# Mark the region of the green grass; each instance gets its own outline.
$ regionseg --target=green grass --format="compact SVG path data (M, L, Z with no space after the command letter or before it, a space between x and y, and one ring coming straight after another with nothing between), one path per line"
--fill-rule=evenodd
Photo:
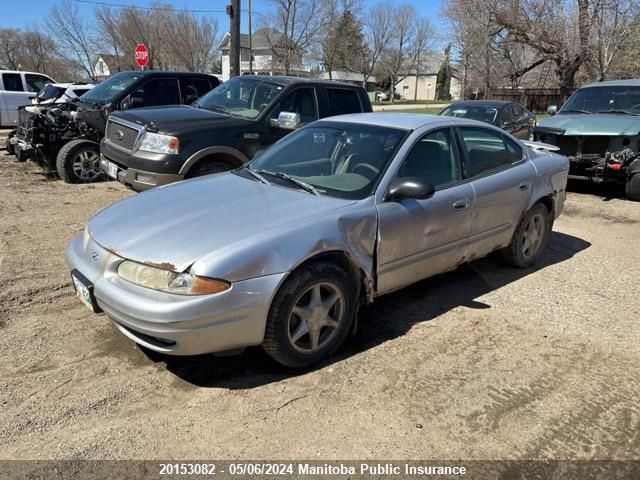
M377 101L372 102L372 105L378 105L383 106L392 105L413 104L411 105L420 104L424 105L429 104L449 104L453 101L449 100L415 100L417 101L406 99L408 100L396 100L392 103L389 101Z

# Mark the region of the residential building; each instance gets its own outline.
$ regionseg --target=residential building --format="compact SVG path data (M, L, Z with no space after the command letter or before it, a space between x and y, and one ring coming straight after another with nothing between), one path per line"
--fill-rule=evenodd
M340 71L332 71L330 76L329 72L321 72L318 76L319 79L329 80L333 80L352 84L362 86L364 79L364 75L360 73ZM370 76L367 80L366 90L371 91L375 89L376 81L375 76Z
M133 55L128 56L122 56L107 54L99 54L95 63L94 70L96 73L96 80L101 81L107 78L113 74L121 71L138 70L140 69L135 62Z
M274 55L274 51L281 47L286 40L284 35L276 29L264 28L254 32L251 39L251 50L253 59L252 68L250 68L249 34L241 34L240 69L241 75L247 74L251 71L257 75L283 75L284 71L278 60ZM226 82L230 77L230 35L228 31L223 37L218 47L222 53L222 79ZM292 76L306 77L310 76L310 69L302 64L302 53L297 51L288 74Z
M437 76L443 61L443 56L431 55L425 60L420 62L418 67L407 73L399 76L404 78L395 86L395 91L402 99L411 100L436 100L436 94ZM452 100L457 100L461 98L461 78L456 68L450 67L449 92Z

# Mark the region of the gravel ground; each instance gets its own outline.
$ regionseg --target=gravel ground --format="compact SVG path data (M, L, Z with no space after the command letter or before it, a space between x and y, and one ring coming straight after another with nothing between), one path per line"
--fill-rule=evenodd
M61 252L97 210L132 193L114 182L75 187L46 177L38 166L0 155L0 459L96 458L445 459L623 459L640 457L640 302L638 298L640 206L593 187L570 193L565 214L557 221L552 240L540 265L533 269L513 270L484 259L377 300L362 316L359 335L349 340L334 361L311 371L293 372L278 366L256 347L237 357L168 358L145 352L117 332L106 317L93 315L75 298Z

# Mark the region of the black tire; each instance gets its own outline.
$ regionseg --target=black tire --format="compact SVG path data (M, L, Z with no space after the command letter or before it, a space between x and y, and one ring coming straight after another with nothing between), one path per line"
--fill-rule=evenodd
M198 163L190 170L186 176L186 178L193 178L206 175L224 172L232 170L235 167L226 162L222 161L212 160L205 160Z
M8 136L6 140L5 147L8 154L9 155L15 155L15 148L14 144L10 141L15 135L15 131L11 131L8 135Z
M78 183L91 183L103 181L106 177L100 168L99 163L99 145L92 141L79 139L71 141L64 145L58 153L56 161L56 169L60 178L67 183L77 184Z
M640 201L640 173L636 173L630 177L626 184L625 189L626 198L633 201Z
M286 366L299 368L308 366L326 359L339 348L349 333L355 315L358 292L356 283L346 271L336 264L325 261L318 261L304 265L290 275L282 285L274 297L267 320L264 340L262 346L267 353L278 362ZM329 296L323 298L320 292L319 297L322 304L332 305L327 311L327 317L310 318L308 322L293 312L293 308L309 300L307 307L311 313L316 311L312 306L314 292L316 287L325 293L338 292L335 303L329 302ZM315 327L317 334L315 351L312 346L312 328L309 322L317 322L323 318L332 320L337 323L337 327L326 325ZM298 340L291 339L305 324L308 332L301 335ZM339 316L339 321L335 321L335 316Z
M522 219L515 231L510 244L500 251L503 259L509 265L520 268L526 268L531 266L537 262L549 240L553 224L553 217L543 204L538 203L532 207ZM543 230L533 236L537 239L535 248L527 246L527 238L531 238L532 229L537 229L538 225Z

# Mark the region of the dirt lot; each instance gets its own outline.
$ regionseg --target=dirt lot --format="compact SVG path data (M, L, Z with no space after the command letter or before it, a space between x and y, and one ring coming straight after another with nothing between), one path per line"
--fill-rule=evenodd
M210 356L176 359L147 354L116 331L106 317L93 315L75 298L61 254L65 245L97 210L131 193L115 182L77 187L48 179L36 165L0 155L0 458L138 458L405 459L638 458L640 454L640 303L638 292L640 273L640 206L591 188L569 195L567 207L540 266L519 272L485 259L378 300L362 317L359 335L350 340L333 362L311 371L293 373L277 365L256 347L237 357L217 358Z

